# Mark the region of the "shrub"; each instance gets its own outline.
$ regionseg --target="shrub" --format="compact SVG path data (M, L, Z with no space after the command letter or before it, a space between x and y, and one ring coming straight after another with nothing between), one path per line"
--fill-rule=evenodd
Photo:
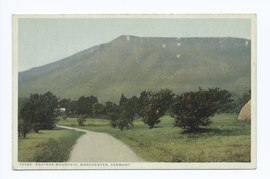
M230 93L225 90L219 90L218 88L214 88L207 91L201 89L196 92L188 92L176 97L173 105L172 106L172 110L173 114L172 115L175 119L175 123L174 125L182 128L190 130L194 130L202 126L208 126L211 122L210 117L212 117L218 110L223 109L227 106L232 102Z
M86 124L84 124L86 121L86 117L88 116L84 115L80 115L78 119L77 120L79 126L83 126Z
M62 116L62 119L65 120L67 119L67 115L66 114Z
M128 110L123 107L119 106L115 107L114 111L111 111L110 114L111 121L111 125L113 128L117 128L116 127L122 130L125 128L128 129L131 125L132 127L133 117L129 116L132 115Z
M132 121L128 116L128 111L124 110L123 109L119 115L118 119L115 121L116 127L117 127L122 130L125 128L127 129L131 126L132 122Z
M137 97L133 96L133 97L129 99L124 97L123 93L120 99L119 105L115 105L115 104L111 106L108 115L110 116L111 122L111 126L115 128L117 127L118 128L122 130L125 128L127 129L133 126L133 122L137 109L136 107L137 103Z
M166 90L161 90L157 92L148 92L142 109L141 114L143 118L143 122L148 125L150 129L160 122L160 120L159 118L165 115L165 113L169 108L172 103L174 95L171 90L165 89Z
M119 114L120 110L119 111L119 106L118 106L115 104L111 102L106 102L105 110L107 115L108 115L111 121L111 125L113 128L117 127L117 119L119 118Z

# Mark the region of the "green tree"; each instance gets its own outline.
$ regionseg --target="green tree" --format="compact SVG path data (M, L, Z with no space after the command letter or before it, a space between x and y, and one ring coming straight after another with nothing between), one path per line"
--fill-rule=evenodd
M75 116L79 115L78 114L78 101L74 100L73 99L70 103L70 109L68 115Z
M58 101L57 97L50 92L48 92L42 95L36 94L34 94L30 95L30 99L29 100L19 113L20 113L20 117L22 120L22 126L24 126L27 128L31 128L36 132L37 132L41 129L51 129L55 127L55 124L57 120L56 118L58 114Z
M78 99L77 104L77 111L79 115L93 115L93 109L92 109L94 104L98 103L98 101L97 97L93 96L89 96L85 97L86 96L82 96Z
M70 99L62 98L64 99L60 99L59 102L59 107L61 108L65 108L66 112L66 114L69 114L71 110L71 100Z
M148 125L150 129L160 122L160 117L164 116L166 111L167 111L172 103L174 95L172 92L172 90L167 89L163 89L157 92L149 92L148 91L147 96L143 105L143 108L141 112L143 118L143 122Z
M125 106L115 106L113 111L109 114L111 119L111 126L115 128L117 127L118 128L122 130L125 128L127 129L134 125L131 123L133 123L134 116L133 112L129 110L130 109Z
M219 110L224 109L232 103L231 94L225 90L221 90L217 88L212 88L207 91L200 89L196 92L187 92L181 95L176 97L172 106L172 110L173 114L172 115L175 119L174 125L192 131L197 129L201 126L208 126L211 122L210 118Z
M83 126L86 124L84 124L86 121L86 117L88 116L84 115L80 115L78 119L77 120L79 126Z
M31 132L32 128L32 123L30 121L19 119L18 122L18 136L21 137L26 138L26 135Z
M115 128L116 126L117 128L117 120L119 119L119 115L121 111L120 108L121 107L111 102L106 102L105 111L106 111L106 115L109 116L109 117L111 121L111 126Z
M129 99L127 99L122 93L122 95L119 102L121 105L117 105L111 102L106 102L104 109L105 113L110 117L111 122L111 126L115 128L119 128L122 130L125 128L129 128L132 124L135 113L136 110L133 107L133 106L135 102L135 98Z
M18 100L18 136L21 137L25 138L28 133L31 132L32 128L32 124L29 124L28 121L22 119L21 114L21 112L20 112L24 106L28 103L29 99L30 98L23 98L19 97Z
M121 130L125 129L124 128L128 129L131 125L132 127L133 117L131 116L132 114L127 109L123 108L121 108L116 120L115 121L115 127L117 127Z
M133 96L127 100L126 104L122 107L122 111L125 111L126 114L123 116L126 116L127 121L128 119L128 125L129 123L132 127L133 126L133 122L134 118L137 113L138 109L138 98L135 96Z
M212 101L216 107L218 113L223 112L229 112L231 110L232 106L232 105L234 101L230 92L226 90L222 90L218 88L209 88L206 92L208 96L208 100ZM203 91L202 89L199 90Z
M70 99L62 98L64 99L60 99L59 102L59 107L62 108L69 108L70 106L71 100Z
M122 94L119 101L119 105L121 106L127 103L128 99L128 98L125 97L124 94Z
M29 100L29 98L27 97L19 97L18 100L18 111L19 111L26 105Z
M95 103L93 106L93 114L97 116L104 115L105 113L105 109L104 105L99 103Z
M138 100L136 96L130 97L132 98L127 99L126 103L125 103L121 106L119 106L119 108L118 113L119 111L118 118L115 122L117 127L122 130L125 128L127 129L133 126L134 117L135 117L137 109L137 102Z
M143 116L142 112L144 105L150 94L149 90L148 92L146 91L142 91L140 94L140 95L137 101L137 114L141 117Z
M109 101L107 101L106 103L105 101L104 112L108 117L110 113L113 109L115 105L116 106L117 105Z

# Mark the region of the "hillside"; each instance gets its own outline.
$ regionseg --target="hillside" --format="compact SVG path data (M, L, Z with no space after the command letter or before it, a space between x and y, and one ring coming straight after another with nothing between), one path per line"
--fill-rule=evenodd
M197 89L199 85L204 88L213 87L218 87L237 92L247 91L250 87L250 75L251 47L250 40L235 38L176 38L144 37L126 36L122 35L108 43L95 46L53 63L31 69L23 72L19 72L19 97L27 96L31 93L42 93L50 90L58 96L75 99L83 95L96 95L101 102L109 100L117 102L122 92L127 96L136 95L145 90L169 88L178 93L185 91Z

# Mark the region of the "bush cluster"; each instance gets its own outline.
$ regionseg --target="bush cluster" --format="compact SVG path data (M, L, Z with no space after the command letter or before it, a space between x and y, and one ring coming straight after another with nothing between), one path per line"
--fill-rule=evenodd
M112 127L122 129L128 129L133 126L134 119L141 118L144 123L149 126L150 129L155 127L160 122L160 118L166 114L170 114L175 120L174 125L189 130L194 130L198 128L208 126L211 122L210 117L219 112L226 112L231 111L235 107L235 103L230 92L226 90L222 90L218 88L212 88L205 90L199 88L199 91L187 92L180 95L176 95L169 89L162 89L158 91L142 91L139 97L135 96L128 98L122 94L118 105L109 101L104 104L99 103L97 97L93 96L82 96L76 101L72 101L69 99L59 99L50 92L41 95L39 94L32 94L29 99L22 99L19 108L18 134L25 138L28 132L33 131L37 132L41 129L50 129L54 128L57 121L57 116L60 115L65 119L69 116L79 116L77 120L79 126L83 126L88 116L103 116L110 119ZM241 104L250 98L250 94L241 98ZM59 109L65 109L64 112Z

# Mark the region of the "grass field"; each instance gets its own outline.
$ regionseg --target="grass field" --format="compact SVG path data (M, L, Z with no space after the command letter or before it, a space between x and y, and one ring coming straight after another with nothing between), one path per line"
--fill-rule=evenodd
M31 133L24 139L19 138L18 145L18 161L21 162L63 162L68 160L69 154L71 150L73 145L76 141L84 132L80 132L72 130L54 129L56 130L42 130L38 133Z
M250 162L251 136L251 129L250 122L240 122L236 120L237 115L231 114L217 114L212 119L213 123L208 128L195 133L189 133L178 127L173 127L173 118L166 116L161 119L161 123L155 128L151 129L144 125L141 120L134 120L134 127L128 130L120 131L120 129L115 129L110 126L110 120L94 119L87 119L86 125L80 128L93 131L108 133L124 142L129 146L141 157L148 161L157 162ZM75 118L67 118L69 119L59 121L58 124L68 126L79 127Z

